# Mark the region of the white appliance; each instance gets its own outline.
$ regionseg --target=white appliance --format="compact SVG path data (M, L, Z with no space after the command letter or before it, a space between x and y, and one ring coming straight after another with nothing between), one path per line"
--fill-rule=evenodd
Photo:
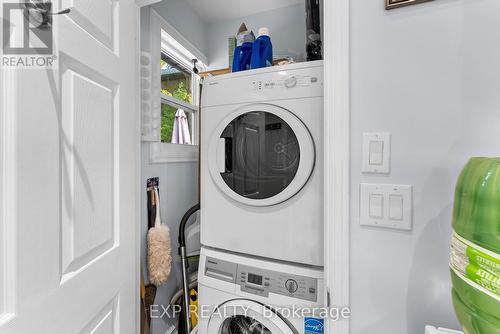
M206 246L269 258L319 266L323 266L323 156L322 152L323 124L323 61L317 61L242 72L208 78L204 81L201 120L202 159L201 164L201 243Z
M452 330L448 329L441 328L437 328L430 326L426 326L425 329L425 334L463 334L463 332L459 331Z
M209 249L203 247L201 252L198 282L199 296L198 313L199 317L198 328L198 334L234 334L245 333L274 334L304 334L307 327L309 333L323 333L323 327L324 321L318 317L323 306L323 274L321 270L262 260ZM293 314L293 309L301 311Z

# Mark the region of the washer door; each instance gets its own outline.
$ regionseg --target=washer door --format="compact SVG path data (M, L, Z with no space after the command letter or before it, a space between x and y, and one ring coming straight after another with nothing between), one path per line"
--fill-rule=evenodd
M236 299L227 302L219 306L215 312L211 316L208 323L208 333L219 334L297 334L297 331L292 328L281 316L271 309L261 304L251 300L241 299Z
M312 172L315 161L315 149L313 140L306 126L294 115L290 111L276 106L263 104L242 107L226 117L213 134L208 149L209 168L213 180L224 193L233 199L241 203L254 206L268 206L280 203L287 200L296 194L307 182Z

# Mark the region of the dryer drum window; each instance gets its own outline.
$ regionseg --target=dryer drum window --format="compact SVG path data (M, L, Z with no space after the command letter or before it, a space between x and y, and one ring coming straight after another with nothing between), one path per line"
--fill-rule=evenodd
M300 151L299 142L292 128L282 119L273 113L262 111L253 111L242 114L231 121L225 128L220 136L225 142L225 161L224 171L221 175L225 183L236 193L250 199L264 199L272 197L283 191L294 179L298 171L300 159Z
M247 316L237 315L224 320L223 325L222 323L220 334L271 334L272 332L266 327L258 321Z

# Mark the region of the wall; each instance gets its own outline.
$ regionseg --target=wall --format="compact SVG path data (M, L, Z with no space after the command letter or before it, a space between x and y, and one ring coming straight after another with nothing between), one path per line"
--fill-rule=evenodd
M149 160L149 144L144 142L141 146L142 162L141 181L143 185L141 214L142 240L141 255L144 273L147 274L146 241L147 235L146 182L148 178L158 176L160 180L160 206L162 222L170 227L172 246L172 253L174 260L171 277L168 282L157 289L155 304L167 307L173 294L182 287L182 280L180 263L177 253L177 242L179 222L185 212L197 202L197 185L198 181L197 162L185 163L151 164ZM161 16L200 51L206 54L205 24L183 0L165 0L152 6ZM141 8L141 50L149 50L149 23L150 7ZM152 334L163 334L172 327L170 321L164 317L152 320ZM159 312L163 311L160 306Z
M383 1L351 0L351 109L352 114L351 199L351 303L352 309L351 334L381 334L392 333L423 334L425 323L459 329L451 304L448 258L451 230L450 226L454 186L460 171L470 156L498 156L500 151L498 132L500 128L500 28L500 3L496 0L442 0L391 11L383 10ZM359 227L359 186L360 182L407 184L414 185L414 203L413 231L407 232ZM361 175L361 154L362 132L385 131L392 133L391 175L386 176Z
M219 69L228 67L228 37L236 34L242 22L245 22L248 28L253 30L256 37L260 27L265 26L269 28L273 45L274 55L291 55L297 60L303 60L305 53L306 23L305 10L305 5L301 4L260 13L253 15L229 21L219 22L208 24L207 36L208 46L209 69Z
M208 44L206 37L206 31L207 27L204 22L189 5L186 1L180 0L162 0L162 1L151 6L152 8L199 50L206 56L208 52L207 48Z
M197 163L183 163L153 164L149 163L149 144L145 143L141 144L142 152L142 164L141 181L144 186L144 190L142 194L142 207L141 212L142 222L142 235L143 245L141 253L144 274L147 273L146 241L147 235L147 205L145 185L148 178L159 176L160 180L160 207L162 223L167 224L170 229L172 245L172 254L174 261L171 276L165 285L158 287L155 303L167 307L173 294L182 287L182 276L180 260L177 254L177 249L178 245L177 240L180 220L186 211L197 202L197 180L198 175L197 170ZM152 334L164 334L171 325L170 320L165 317L152 320ZM160 306L159 311L163 311Z

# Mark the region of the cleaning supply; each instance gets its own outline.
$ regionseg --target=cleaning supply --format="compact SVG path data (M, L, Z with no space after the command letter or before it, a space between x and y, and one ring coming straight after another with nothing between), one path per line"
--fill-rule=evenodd
M164 284L170 276L172 259L170 233L168 226L161 224L159 204L160 205L158 188L155 188L155 201L156 207L155 226L148 231L148 256L149 278L151 283L157 286Z
M251 68L254 69L272 66L273 62L273 53L271 40L268 27L261 27L258 32L258 37L253 44L252 54L251 61Z
M236 38L235 36L232 36L228 37L228 67L232 67L234 56L234 52L236 48L237 42Z
M454 307L459 320L467 334L500 334L500 158L471 158L460 175L456 187L453 214L453 234L451 248L450 264L452 283L452 295Z
M250 69L250 64L252 56L252 50L255 39L253 32L248 30L245 24L246 23L242 23L239 29L237 36L237 45L234 51L234 55L232 65L232 72L244 71Z
M189 307L191 315L191 323L192 327L190 328L194 328L197 326L198 322L198 294L196 289L191 289L190 292L190 305Z

